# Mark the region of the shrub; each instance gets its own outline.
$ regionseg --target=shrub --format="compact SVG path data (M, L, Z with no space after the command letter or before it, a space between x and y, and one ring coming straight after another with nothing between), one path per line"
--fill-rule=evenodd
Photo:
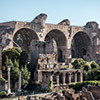
M49 92L52 88L53 86L53 81L50 81L48 88Z
M83 69L87 71L91 69L91 67L89 63L87 62L86 62L83 67Z
M94 68L94 69L88 72L87 77L88 80L100 80L100 68Z
M21 70L21 79L22 87L23 87L27 85L30 78L30 72L29 72L27 67L25 66L26 67L22 67Z
M1 91L0 94L0 98L8 97L7 96L7 92L3 91Z
M91 66L92 69L97 68L100 66L94 61L92 61Z
M73 88L75 91L79 91L82 90L82 87L87 87L89 85L95 85L96 87L97 83L99 87L100 85L100 81L85 81L83 82L73 83L69 85L69 88Z
M78 69L82 68L85 63L87 63L81 58L76 59L73 63L72 62L73 68Z
M88 72L87 71L83 71L83 79L85 82L88 78Z

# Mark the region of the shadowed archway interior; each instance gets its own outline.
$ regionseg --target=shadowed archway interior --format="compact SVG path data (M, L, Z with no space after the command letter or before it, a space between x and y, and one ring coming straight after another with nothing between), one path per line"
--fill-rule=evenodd
M38 40L38 36L37 35L33 30L25 28L21 28L23 29L18 30L15 34L13 38L13 39L16 43L20 45L20 47L28 53L29 53L29 48L31 40ZM15 43L14 46L16 46ZM18 41L18 39L19 39L19 40ZM20 43L19 44L19 42L20 42ZM21 44L22 44L22 45L21 46Z
M55 30L51 30L47 35L46 34L45 41L55 40L56 42L57 48L58 62L63 62L65 60L65 56L64 52L66 52L67 42L66 38L63 32L60 31L56 29L53 29Z
M77 32L79 33L76 33L72 40L71 46L72 58L81 58L88 57L89 59L90 55L89 52L90 54L90 49L89 49L91 45L91 41L90 38L86 33L82 32Z

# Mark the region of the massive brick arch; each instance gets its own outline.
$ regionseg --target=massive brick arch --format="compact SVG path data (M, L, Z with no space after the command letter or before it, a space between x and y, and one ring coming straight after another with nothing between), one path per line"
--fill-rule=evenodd
M48 33L45 37L45 41L47 41L52 40L52 39L56 41L57 47L58 53L57 51L58 55L58 61L61 62L65 61L65 56L67 52L66 53L67 49L67 41L66 37L63 32L59 31L61 30L54 29L49 32Z
M82 31L78 32L73 36L73 38L71 44L71 48L72 58L83 58L86 60L92 59L91 58L90 52L92 51L90 51L91 49L90 50L91 46L91 40L89 36L89 35L84 32L80 32Z
M26 52L29 52L30 41L31 42L31 40L38 40L39 39L37 35L36 32L30 29L27 28L23 28L17 31L17 32L14 34L13 39L16 43L19 44L22 49L25 50ZM21 44L19 44L20 41L18 40L19 37L22 38L20 39L22 44L22 45ZM20 37L19 34L20 34ZM15 47L15 44L14 44ZM21 40L22 39L22 40Z

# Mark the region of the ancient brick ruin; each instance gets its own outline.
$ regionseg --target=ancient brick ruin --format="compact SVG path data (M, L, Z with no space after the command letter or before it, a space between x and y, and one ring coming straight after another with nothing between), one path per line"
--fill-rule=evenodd
M82 26L76 26L70 25L70 20L66 19L57 24L47 24L46 21L47 15L45 14L39 14L35 19L30 22L25 22L13 21L2 23L0 23L0 54L1 56L3 50L14 47L14 46L18 46L20 47L28 53L29 57L29 62L31 63L34 70L36 74L34 78L41 82L41 84L45 84L44 86L48 85L51 80L53 80L55 84L60 86L60 83L64 85L73 82L83 81L82 72L81 70L77 71L78 70L70 70L70 66L69 66L71 62L74 58L82 58L87 61L90 61L95 60L99 65L100 57L100 31L99 26L96 21L86 23L86 25ZM2 64L2 58L0 55L0 68L1 70ZM66 65L67 65L67 70L62 69L60 68ZM57 73L59 70L60 74Z

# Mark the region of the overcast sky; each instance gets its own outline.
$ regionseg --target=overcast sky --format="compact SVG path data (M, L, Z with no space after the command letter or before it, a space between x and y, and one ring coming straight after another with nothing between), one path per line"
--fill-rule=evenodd
M32 20L38 15L41 13L44 13L48 15L47 21L45 22L49 23L56 24L63 20L64 19L69 19L71 23L71 25L79 25L83 26L84 25L89 21L95 21L100 24L100 0L0 0L0 22L13 21L26 21L30 22Z

